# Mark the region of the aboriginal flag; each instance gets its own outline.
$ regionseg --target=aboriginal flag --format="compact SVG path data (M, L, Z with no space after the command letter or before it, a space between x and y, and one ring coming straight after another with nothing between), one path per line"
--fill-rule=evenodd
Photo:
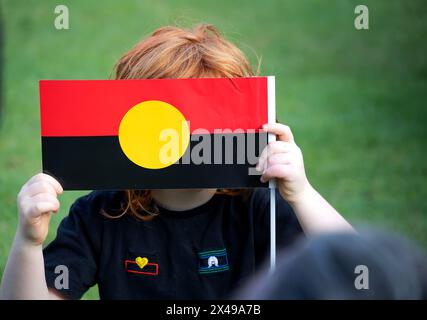
M252 77L244 78L164 79L120 80L40 80L41 132L43 171L55 177L68 190L190 188L240 188L269 186L260 182L254 169L257 159L267 142L267 134L259 132L262 125L275 120L274 99L274 77Z

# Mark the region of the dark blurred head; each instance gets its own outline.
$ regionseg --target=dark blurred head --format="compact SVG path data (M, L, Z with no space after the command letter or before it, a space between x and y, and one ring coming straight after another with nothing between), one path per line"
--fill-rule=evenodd
M276 271L269 275L267 267L256 277L236 297L240 299L427 299L427 258L422 250L403 238L385 233L368 231L357 234L348 233L334 234L327 234L301 241L290 251L278 255ZM355 268L360 265L367 266L369 273L369 289L356 289L355 280L361 273L355 273Z

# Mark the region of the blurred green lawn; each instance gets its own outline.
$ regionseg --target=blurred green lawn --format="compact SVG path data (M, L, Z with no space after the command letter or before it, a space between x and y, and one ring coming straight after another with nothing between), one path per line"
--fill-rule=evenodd
M38 79L107 79L117 58L137 41L159 26L167 24L191 25L198 22L214 23L246 52L255 64L257 55L262 57L261 74L276 75L279 119L292 127L297 141L304 153L307 172L313 185L351 222L380 225L404 233L427 246L427 165L425 149L427 110L427 7L424 0L390 0L362 1L370 8L370 30L357 32L353 25L355 6L361 2L347 0L279 1L230 1L226 0L204 1L96 1L92 0L54 1L23 1L10 0L2 2L6 41L5 52L5 103L0 126L0 269L2 273L13 238L17 220L15 197L21 186L30 176L41 170L38 89ZM65 3L70 9L70 30L57 31L54 27L54 7ZM49 240L54 237L57 226L72 202L82 192L66 192L62 197L61 213L53 218ZM85 298L97 298L97 290L91 290Z

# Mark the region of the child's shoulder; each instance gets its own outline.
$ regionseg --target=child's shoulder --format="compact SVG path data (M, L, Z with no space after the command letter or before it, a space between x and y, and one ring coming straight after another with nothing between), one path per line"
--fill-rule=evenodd
M263 215L269 214L270 210L270 189L266 188L257 188L253 190L249 199L249 208L253 211L258 214ZM276 211L280 214L291 215L295 214L292 208L286 200L282 197L277 189L275 191L275 199Z
M265 188L254 188L252 189L245 189L240 191L238 195L231 196L225 195L222 197L226 200L224 201L228 201L233 205L234 211L239 211L239 213L243 211L247 211L252 214L257 216L266 213L269 209L270 199L269 194L269 189Z
M105 217L104 213L110 214L120 210L123 208L123 202L125 198L125 193L122 191L113 191L97 190L89 193L76 199L72 206L71 205L70 213L84 214L86 215L100 217Z
M268 188L254 188L250 189L241 189L233 194L233 192L227 193L220 192L219 195L221 197L229 200L236 203L243 203L247 205L251 205L264 206L269 204L269 197L270 193Z
M265 188L256 188L252 190L248 199L249 205L254 207L258 209L264 208L264 207L269 205L269 200L270 200L269 196L270 194L269 189Z

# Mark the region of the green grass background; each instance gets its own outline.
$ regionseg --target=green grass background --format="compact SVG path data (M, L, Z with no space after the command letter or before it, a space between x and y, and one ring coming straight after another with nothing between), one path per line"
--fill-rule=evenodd
M2 0L5 39L4 106L0 122L0 274L4 268L17 223L16 194L28 178L41 170L38 88L38 79L104 79L109 77L113 65L120 55L157 27L167 24L191 25L200 22L213 23L246 52L255 65L257 56L262 56L261 74L277 76L277 103L279 120L291 126L305 157L306 169L312 183L350 222L374 224L403 233L427 246L427 166L425 146L427 135L427 6L424 0L387 0L363 1L343 0L263 1L235 0L187 1L183 0L165 1L98 1L92 0L28 1ZM370 30L356 31L353 24L355 6L361 3L368 5L370 12ZM54 237L58 223L66 214L71 203L82 192L66 192L61 198L61 213L53 218L48 240ZM54 7L59 4L66 4L70 11L70 30L59 31L54 28ZM84 298L97 298L97 291L93 289Z

